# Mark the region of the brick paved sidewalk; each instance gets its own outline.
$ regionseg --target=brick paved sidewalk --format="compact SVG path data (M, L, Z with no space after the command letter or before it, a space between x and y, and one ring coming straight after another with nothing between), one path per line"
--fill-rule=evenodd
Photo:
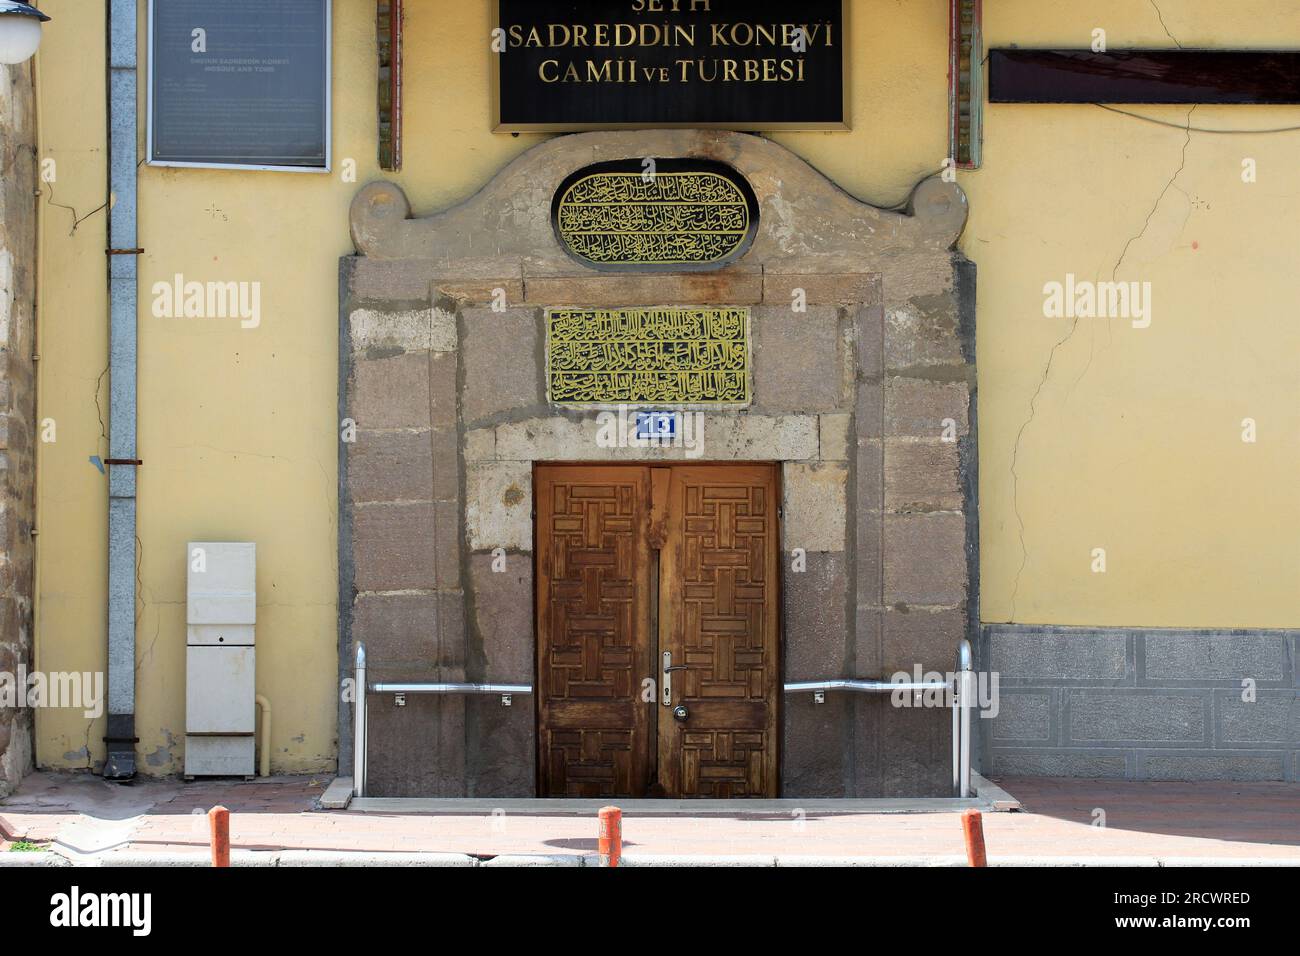
M193 782L142 779L129 786L110 784L90 775L37 773L0 805L0 854L14 839L49 844L51 849L78 862L101 861L104 854L206 854L206 810L219 803L232 810L232 842L237 851L309 850L340 852L457 853L481 858L519 854L576 857L595 852L595 819L510 814L363 813L312 809L330 777L281 777L249 782ZM1277 783L1176 783L1007 778L998 782L1022 802L1026 812L983 815L990 860L1061 863L1090 859L1171 863L1209 860L1300 863L1300 785ZM629 813L623 824L626 854L716 859L739 856L922 862L959 860L964 852L957 813L863 814L829 816L641 817ZM1092 826L1098 809L1105 813L1105 827Z

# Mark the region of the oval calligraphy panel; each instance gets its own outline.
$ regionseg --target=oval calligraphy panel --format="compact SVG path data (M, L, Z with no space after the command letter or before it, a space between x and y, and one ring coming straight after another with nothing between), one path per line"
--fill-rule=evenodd
M750 184L730 166L712 160L634 159L600 163L578 170L562 183L552 204L552 222L558 239L570 255L588 267L610 271L694 271L720 268L742 256L752 243L758 225L758 203Z

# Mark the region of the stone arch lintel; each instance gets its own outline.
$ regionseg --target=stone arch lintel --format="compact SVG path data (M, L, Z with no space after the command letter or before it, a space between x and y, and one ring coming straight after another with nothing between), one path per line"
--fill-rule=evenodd
M501 170L480 192L452 209L415 218L411 204L400 186L390 182L369 183L354 197L350 214L351 236L360 256L383 260L417 259L438 261L454 269L457 261L518 258L531 273L571 274L582 269L560 249L550 226L550 207L556 189L575 170L599 161L648 157L709 159L728 163L750 182L758 198L761 212L758 234L748 253L728 268L823 260L828 271L878 271L880 262L903 255L950 250L962 232L969 210L961 187L935 176L923 179L914 189L904 212L881 209L858 201L788 149L761 136L721 131L654 131L581 133L554 138L524 153Z

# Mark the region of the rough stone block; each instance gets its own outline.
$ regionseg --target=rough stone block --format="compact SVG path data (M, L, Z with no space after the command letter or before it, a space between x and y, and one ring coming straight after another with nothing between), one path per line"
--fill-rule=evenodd
M846 464L836 462L808 464L788 463L784 466L783 479L785 502L784 540L786 552L801 548L809 552L844 552L846 545L847 513L846 490L848 471Z
M708 415L705 420L703 458L708 459L744 461L799 461L816 460L819 452L818 419L810 415L784 415L774 418L762 416Z
M1068 693L1067 706L1069 718L1068 740L1081 743L1138 741L1146 743L1201 743L1206 741L1208 700L1194 691L1185 694L1118 692L1071 689Z
M902 369L941 364L962 364L961 341L958 331L958 305L954 290L937 293L919 295L889 308L885 317L885 355L887 368Z
M909 436L942 439L946 421L950 419L955 423L957 437L964 436L968 431L969 393L966 384L907 378L895 378L886 382L884 390L884 432L888 437Z
M792 415L777 417L728 413L706 413L697 446L693 449L682 447L606 447L599 441L604 424L595 412L581 417L534 418L500 425L496 430L495 458L502 460L529 461L581 460L592 461L674 461L697 460L722 461L816 461L819 455L819 432L817 416Z
M885 484L885 506L889 511L904 512L962 511L963 497L959 472L958 446L956 442L891 440L885 443L884 454Z
M494 557L490 554L476 554L469 559L473 598L474 630L477 640L477 651L483 662L482 672L475 675L486 681L509 683L534 683L535 667L534 597L532 561L527 555L513 554L504 556L504 571L493 571Z
M845 671L847 640L847 585L846 562L843 553L808 553L807 572L784 574L784 595L786 630L785 674L788 680L809 680L840 676Z
M855 426L859 443L881 438L884 433L885 399L885 386L880 381L865 381L858 384L855 411Z
M368 659L376 666L400 665L404 672L410 667L410 679L430 679L438 664L439 597L435 592L415 594L364 594L358 597L353 609L352 638L366 644Z
M467 466L466 521L469 543L471 551L490 551L496 548L532 553L532 466L526 461L472 462Z
M846 695L828 695L826 704L815 705L810 694L787 695L784 713L784 736L781 751L781 770L782 794L786 797L844 797L844 777L845 745L850 713Z
M452 669L452 673L464 674L467 644L465 596L461 590L444 590L438 592L439 631L439 662L446 674L448 668Z
M856 550L854 556L856 576L856 602L863 606L882 606L884 601L883 519L881 514L858 508L855 524Z
M763 277L763 301L765 305L789 308L795 300L796 290L802 290L804 300L810 305L832 305L847 306L879 302L880 275L875 273L821 274L788 275L768 272Z
M452 352L431 352L429 356L430 378L430 421L436 427L456 427L458 420L457 393L457 355Z
M386 502L428 500L432 498L434 467L430 444L430 432L422 430L391 432L375 432L362 430L357 433L357 441L348 448L347 477L348 492L354 502Z
M883 676L887 678L900 671L911 673L918 664L925 671L936 671L944 675L956 669L960 641L966 636L966 616L963 611L954 609L934 610L921 608L905 610L891 607L884 614L881 662Z
M426 353L407 353L398 356L370 358L355 356L353 362L353 382L350 405L351 415L362 429L429 428L429 371Z
M895 706L890 695L880 695L876 710L879 720L878 732L880 795L888 797L951 796L951 710L946 707L910 706Z
M464 310L466 334L462 350L464 367L462 405L463 419L468 423L506 411L537 405L543 401L541 382L543 371L539 366L539 354L537 320L535 311L518 309L497 313L489 309L476 308Z
M851 416L846 413L822 414L819 419L820 435L820 458L826 461L848 461L851 446L850 439Z
M596 415L583 419L576 419L568 417L538 418L502 424L495 429L495 458L514 461L581 460L613 460L616 456L616 450L600 448L597 442L598 427Z
M466 711L467 731L469 739L476 742L466 754L468 795L472 797L532 798L536 795L535 714L532 696L515 696L511 707L503 707L499 696L476 696L467 700ZM508 816L504 822L508 836L511 822Z
M847 702L852 722L853 750L852 782L850 796L862 798L879 797L883 792L880 759L880 710L886 703L877 695L852 695Z
M436 350L445 352L455 350L457 337L454 314L437 309L430 308L417 310L379 311L371 309L356 309L349 314L349 328L352 351L359 352L373 350L387 352L397 351L406 352Z
M430 300L432 262L416 259L403 259L387 260L352 257L344 260L348 270L348 289L353 299L369 302L385 302L389 311L396 311L406 305L422 305Z
M1082 629L1072 629L1063 632L1045 628L1014 628L988 627L991 668L999 673L1002 680L1032 680L1038 683L1067 683L1085 680L1132 680L1133 672L1129 651L1129 639L1124 632L1110 631L1092 632Z
M1145 675L1148 680L1230 680L1237 682L1248 677L1260 681L1284 680L1292 676L1288 662L1287 632L1260 633L1185 631L1149 631L1141 633L1145 654Z
M447 278L434 279L433 285L437 296L453 300L460 304L490 307L503 294L507 304L520 304L525 301L524 284L521 278L506 278L503 273L498 272L486 277L461 279Z
M461 552L464 535L459 500L435 501L435 564L438 587L444 589L459 589L461 585Z
M884 500L884 451L882 443L878 440L866 440L859 443L857 448L856 471L856 507L860 510L879 512L883 510Z
M878 302L860 309L854 315L857 372L861 378L878 382L883 374L884 360L884 307Z
M552 277L530 276L527 283L527 302L548 306L577 302L589 307L629 307L659 305L717 305L740 306L758 304L762 298L762 277L757 273L738 271L734 268L723 273L638 275L593 275L589 273L580 277Z
M854 638L853 677L872 679L880 679L884 671L882 663L883 622L884 610L877 606L857 606L856 611L856 620Z
M460 477L459 440L456 430L450 427L440 427L433 430L431 437L432 494L435 499L448 500L458 498L460 491Z
M405 706L397 706L392 694L371 694L368 701L368 795L382 797L448 797L465 795L465 702L463 697L434 695L407 695Z
M359 591L376 590L385 591L433 589L436 585L434 518L434 505L430 502L418 503L361 505L355 508L353 518L353 556L355 568L355 586Z
M464 438L464 458L467 462L491 460L496 459L496 429L490 427L466 431Z
M951 514L885 515L885 604L958 605L966 598L965 525L964 516Z
M843 366L839 352L839 311L830 307L810 307L806 313L794 313L789 309L755 309L752 322L755 404L765 409L795 412L833 411L841 406ZM800 361L792 362L791 356L798 356Z

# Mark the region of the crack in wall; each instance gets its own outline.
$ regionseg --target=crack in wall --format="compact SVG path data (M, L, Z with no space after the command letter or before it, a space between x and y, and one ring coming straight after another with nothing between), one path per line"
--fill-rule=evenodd
M1182 148L1179 166L1159 194L1146 218L1140 231L1126 242L1112 270L1112 281L1116 279L1116 274L1125 259L1132 244L1144 236L1168 191L1173 187L1176 180L1185 168L1187 151L1191 138L1191 123L1192 115L1198 106L1194 105L1188 111L1186 121L1185 140Z
M1155 11L1162 27L1167 36L1182 50L1182 45L1178 39L1174 36L1165 23L1162 12L1155 2L1155 0L1149 0L1150 4Z
M1036 417L1038 400L1047 385L1058 351L1071 340L1079 326L1079 316L1076 315L1067 333L1053 345L1037 387L1030 401L1029 414L1019 429L1013 448L1011 464L1013 507L1018 529L1018 539L1022 555L1020 565L1014 578L1007 623L1014 623L1019 586L1028 560L1024 519L1020 508L1018 463L1023 436ZM1165 197L1185 168L1188 147L1191 140L1191 125L1192 115L1197 107L1193 105L1187 112L1185 138L1178 167L1157 196L1139 232L1126 241L1112 269L1113 282L1132 245L1144 236ZM1081 374L1075 385L1083 378Z
M96 387L94 394L94 401L97 413L97 417L101 430L101 437L107 442L110 440L107 432L107 427L103 412L103 408L100 401L100 392L103 386L104 377L110 373L111 365L107 365L97 378Z

